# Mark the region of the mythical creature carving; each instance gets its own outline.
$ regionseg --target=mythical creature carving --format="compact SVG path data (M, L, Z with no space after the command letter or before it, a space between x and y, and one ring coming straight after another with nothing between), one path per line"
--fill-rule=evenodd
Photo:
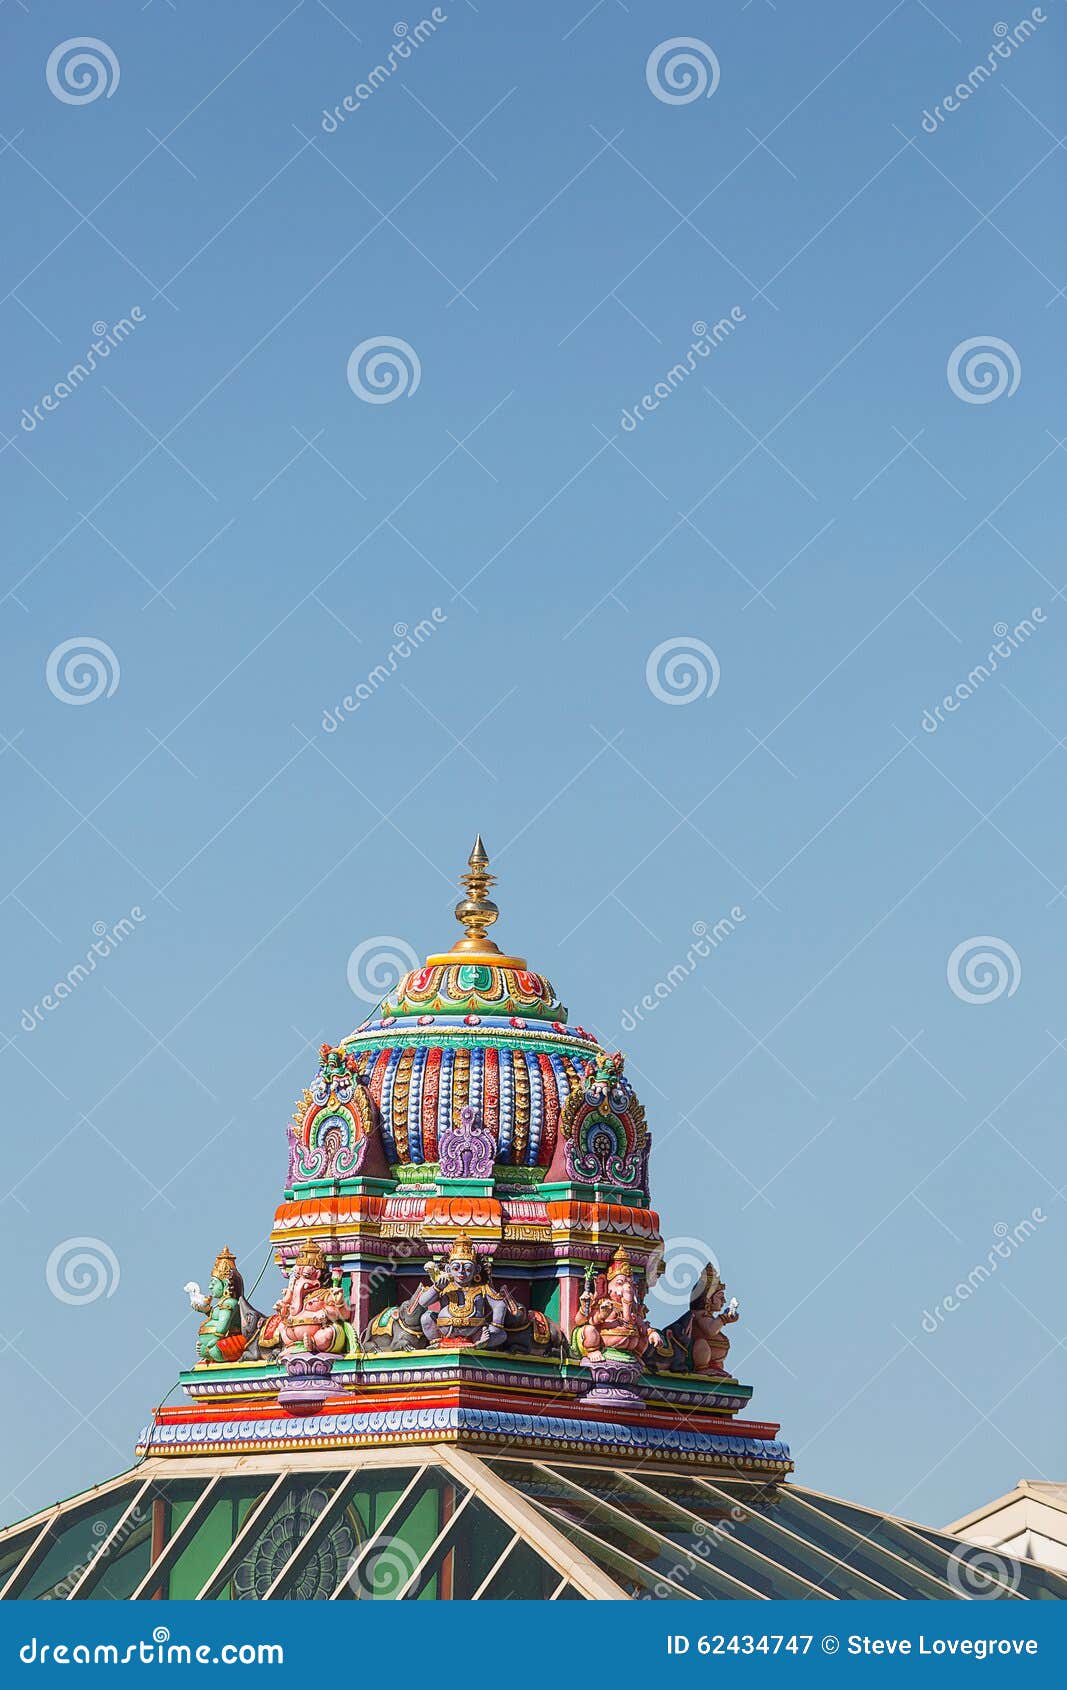
M563 1346L561 1330L538 1311L531 1311L518 1301L506 1287L494 1285L487 1262L476 1254L468 1237L462 1233L455 1240L446 1259L426 1263L427 1279L410 1298L376 1316L363 1339L367 1349L406 1350L463 1346L539 1354Z

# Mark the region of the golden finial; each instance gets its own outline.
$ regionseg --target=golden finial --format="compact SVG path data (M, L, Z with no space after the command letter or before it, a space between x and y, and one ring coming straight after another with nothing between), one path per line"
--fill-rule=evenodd
M489 873L489 858L479 833L468 860L468 872L460 878L460 883L466 890L466 894L455 907L455 917L465 928L464 937L455 943L453 950L460 953L499 954L499 948L485 930L497 921L499 913L497 905L488 895L489 890L495 883L495 877Z

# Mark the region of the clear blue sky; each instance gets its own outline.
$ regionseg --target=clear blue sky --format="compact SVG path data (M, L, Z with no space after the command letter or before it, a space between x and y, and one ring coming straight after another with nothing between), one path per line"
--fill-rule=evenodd
M812 1485L941 1524L1026 1476L1064 1479L1064 900L1063 391L1063 4L948 111L943 100L1027 13L947 0L622 4L516 6L459 0L332 131L321 123L426 13L334 0L19 5L3 6L3 356L2 871L5 1300L0 1517L8 1520L123 1467L138 1427L192 1354L194 1323L179 1289L229 1244L254 1276L285 1171L285 1122L322 1039L342 1037L365 1013L346 978L352 947L384 934L421 953L450 942L453 884L479 828L500 872L501 938L549 976L577 1019L627 1050L655 1132L655 1195L677 1257L706 1243L743 1303L733 1357ZM645 680L650 652L675 639L712 650L719 679L713 695L668 705ZM715 53L715 93L671 104L648 86L649 55L683 36ZM84 1236L114 1252L110 1297L64 1303L46 1283L54 1251ZM383 336L407 342L409 392L382 405L360 399L345 375L354 348ZM1016 988L975 1004L949 989L949 955L988 935ZM107 42L111 93L74 104L49 54L83 34ZM738 907L745 920L627 1034L623 1016L685 959L694 929ZM330 734L322 721L435 608L434 631ZM1035 608L1034 631L931 732L922 721ZM33 1008L135 906L145 918L54 1011ZM110 694L72 706L60 646L96 640ZM1043 1217L959 1306L923 1321L1035 1208ZM65 397L55 385L123 317L132 325ZM1002 372L947 373L964 342L990 339ZM680 377L695 331L736 309L733 330Z

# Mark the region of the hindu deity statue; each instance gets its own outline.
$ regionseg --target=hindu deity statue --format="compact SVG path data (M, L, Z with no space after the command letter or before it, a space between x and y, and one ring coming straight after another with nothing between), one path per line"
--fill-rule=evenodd
M641 1360L650 1348L666 1350L665 1339L648 1323L646 1307L638 1291L628 1250L620 1246L608 1267L601 1290L596 1287L591 1271L579 1302L578 1319L571 1337L572 1352L583 1360L598 1362L605 1360Z
M259 1334L258 1344L260 1351L303 1350L311 1353L345 1356L358 1350L357 1336L351 1323L353 1311L337 1276L329 1276L324 1255L318 1243L311 1241L302 1247L291 1271L286 1289Z
M505 1287L494 1286L487 1261L477 1255L466 1233L459 1233L443 1261L430 1260L426 1265L427 1279L408 1300L377 1315L364 1339L369 1349L407 1349L452 1347L503 1348L539 1353L563 1342L559 1329L540 1312L526 1309Z
M596 1060L585 1063L586 1090L589 1095L597 1100L602 1110L607 1111L610 1105L611 1094L622 1077L624 1069L624 1057L620 1051L609 1054L601 1048L597 1053Z
M198 1283L190 1281L184 1287L192 1308L204 1316L198 1330L197 1355L204 1363L231 1364L243 1358L265 1318L246 1300L244 1283L232 1252L227 1248L219 1253L213 1266L208 1291L202 1291Z
M739 1320L737 1298L726 1299L726 1287L716 1267L710 1261L702 1271L692 1291L689 1310L666 1328L665 1338L670 1352L669 1370L691 1372L716 1377L731 1377L726 1362L731 1343L723 1329Z

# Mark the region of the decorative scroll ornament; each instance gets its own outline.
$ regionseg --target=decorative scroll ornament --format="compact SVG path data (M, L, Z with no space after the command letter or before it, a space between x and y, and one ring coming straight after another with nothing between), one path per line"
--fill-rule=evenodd
M604 1100L587 1089L571 1094L561 1118L567 1176L574 1181L643 1190L647 1172L648 1138L644 1110L626 1082L621 1080L612 1087L609 1098Z
M496 1146L492 1135L482 1125L478 1110L465 1104L460 1111L459 1123L445 1128L439 1135L439 1173L442 1178L492 1179Z
M355 1072L356 1060L341 1049L323 1045L320 1052L321 1064L319 1073L297 1102L289 1132L290 1156L289 1182L351 1178L358 1174L365 1160L368 1140L374 1128L374 1112L371 1100Z

